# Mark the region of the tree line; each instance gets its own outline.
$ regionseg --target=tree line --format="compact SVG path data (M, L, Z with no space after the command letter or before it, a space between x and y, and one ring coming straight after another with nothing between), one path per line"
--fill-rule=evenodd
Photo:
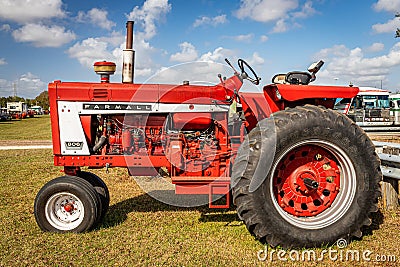
M18 96L1 97L0 100L0 106L3 107L7 107L7 102L23 102L27 103L28 107L34 106L36 105L41 106L44 110L48 110L49 108L49 104L48 91L44 91L41 93L34 99L23 98Z

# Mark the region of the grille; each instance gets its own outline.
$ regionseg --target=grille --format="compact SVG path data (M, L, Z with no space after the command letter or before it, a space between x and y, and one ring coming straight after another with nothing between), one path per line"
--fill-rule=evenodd
M108 90L105 88L99 88L97 89L93 89L92 94L92 98L95 99L107 99L108 97Z

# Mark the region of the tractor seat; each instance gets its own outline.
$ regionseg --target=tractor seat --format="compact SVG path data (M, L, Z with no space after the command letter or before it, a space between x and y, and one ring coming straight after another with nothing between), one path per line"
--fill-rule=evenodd
M286 74L277 74L272 78L272 82L276 84L276 83L283 84L288 84L303 85L307 85L311 82L312 78L311 74L306 72L294 71L295 72L290 72Z
M285 77L285 81L290 84L303 85L308 85L310 82L312 78L311 74L306 72L300 72L294 71L296 72L291 72L287 73Z

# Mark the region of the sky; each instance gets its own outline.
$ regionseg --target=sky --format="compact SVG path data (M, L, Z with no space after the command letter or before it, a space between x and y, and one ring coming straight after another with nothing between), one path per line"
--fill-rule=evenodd
M122 50L125 46L126 20L134 20L135 83L154 82L170 82L179 83L184 80L218 83L218 73L229 77L232 73L223 60L228 57L234 63L239 58L245 59L262 79L260 87L270 83L274 74L297 70L304 72L313 61L324 60L325 64L317 75L316 84L370 86L396 91L400 89L400 38L395 38L396 28L400 28L400 18L395 16L400 10L400 0L213 0L116 0L112 1L102 0L0 0L0 96L11 96L15 94L25 98L34 98L47 88L48 83L55 80L96 82L100 79L93 71L93 62L105 60L117 63L117 73L111 77L111 82L121 82Z

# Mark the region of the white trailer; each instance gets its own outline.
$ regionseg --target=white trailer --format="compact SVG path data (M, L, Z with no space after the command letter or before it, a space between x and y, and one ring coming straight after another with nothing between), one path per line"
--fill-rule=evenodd
M28 108L27 109L27 104L24 102L8 102L7 105L7 109L9 113L20 113L27 112Z

